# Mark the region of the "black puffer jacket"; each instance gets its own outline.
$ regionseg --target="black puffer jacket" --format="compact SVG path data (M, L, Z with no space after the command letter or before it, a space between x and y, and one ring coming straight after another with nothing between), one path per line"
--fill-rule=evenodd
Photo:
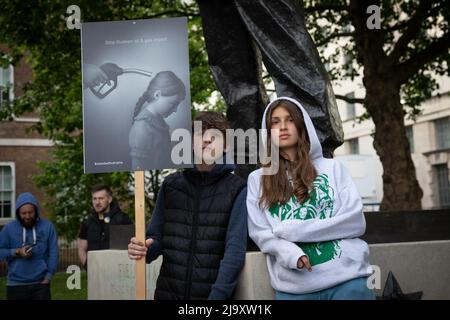
M202 172L192 169L169 176L164 180L164 225L162 241L163 262L157 283L155 295L155 299L171 300L176 299L187 299L192 300L207 299L213 285L216 280L221 260L224 254L227 229L230 215L235 199L246 184L243 179L230 173L235 166L229 165L222 165L220 169L209 172Z
M122 212L117 202L113 200L110 206L110 211L105 214L105 220L100 220L97 213L92 209L91 213L87 219L82 223L78 237L88 241L88 251L109 249L109 225L123 225L132 224L132 222L126 214Z

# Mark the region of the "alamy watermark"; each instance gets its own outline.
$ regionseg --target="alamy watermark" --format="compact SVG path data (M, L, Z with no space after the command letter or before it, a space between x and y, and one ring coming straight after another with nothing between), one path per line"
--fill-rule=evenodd
M381 268L377 265L372 265L368 268L368 272L372 274L367 278L367 287L372 290L375 289L381 289Z
M67 7L66 12L69 16L66 17L66 25L69 30L78 29L78 31L81 27L81 8L77 5L71 5ZM367 28L371 30L376 29L381 29L381 16L380 14L381 10L380 6L376 5L371 5L366 8L366 13L371 14L367 20L366 19L366 24Z
M81 11L79 6L77 5L71 5L67 7L66 12L70 16L66 17L66 24L67 28L71 30L76 29L80 29L81 27Z
M75 265L70 265L67 269L66 273L70 275L66 281L66 285L69 290L75 290L73 289L81 290L81 270L79 266ZM367 279L367 288L371 290L376 289L381 289L381 268L377 265L370 265L368 268L368 273L370 273Z
M245 131L242 129L227 129L224 137L222 132L217 129L208 129L202 132L202 121L194 121L194 129L192 133L187 129L181 128L174 130L171 135L172 142L176 142L171 151L171 159L173 163L177 165L184 164L191 164L191 158L192 150L194 150L194 155L193 164L199 164L203 163L210 164L217 163L222 165L223 161L222 153L225 153L225 159L227 163L244 164L261 164L262 166L264 175L273 175L277 173L279 168L279 149L278 145L274 143L270 143L270 153L267 146L268 129L249 129ZM207 148L203 148L203 141L208 140L209 144ZM272 128L271 132L272 136L280 130ZM257 138L260 133L260 139Z
M66 282L66 285L69 290L73 290L75 289L80 290L81 288L81 270L79 266L75 265L71 265L67 267L66 273L71 274L68 278Z
M367 7L366 13L371 14L366 21L366 24L367 28L371 30L376 29L381 29L381 16L380 14L381 10L379 6L377 5L371 5Z

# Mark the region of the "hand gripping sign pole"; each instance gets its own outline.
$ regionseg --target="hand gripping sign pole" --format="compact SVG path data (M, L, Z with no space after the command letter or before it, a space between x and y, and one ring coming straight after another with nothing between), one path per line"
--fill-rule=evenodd
M193 167L190 163L174 163L171 158L169 149L148 152L147 146L154 145L171 146L170 131L180 129L191 130L190 96L187 21L186 17L151 19L127 21L87 22L81 24L83 96L83 137L84 173L134 172L135 184L135 237L140 243L145 243L145 203L144 170L171 169ZM135 260L135 299L140 300L146 299L146 259ZM156 98L165 95L155 95L152 100L148 94L149 85L157 91L170 93L178 96L178 105L174 106L171 99L164 99L158 102ZM138 126L152 119L164 126L172 129L157 134L146 125ZM153 114L140 118L137 124L134 120L141 112L146 115L148 110L153 108L156 102L161 113L157 115ZM90 267L91 272L114 272L115 268L107 268L103 265ZM134 157L136 150L146 150L138 156ZM104 285L112 289L113 283L109 282ZM131 108L124 108L124 104L129 104ZM113 144L115 148L104 147ZM156 74L149 70L159 70Z
M145 244L145 206L144 183L144 171L135 171L135 230L136 234L135 236L137 240ZM136 261L135 272L135 288L136 300L146 300L146 261L145 257Z

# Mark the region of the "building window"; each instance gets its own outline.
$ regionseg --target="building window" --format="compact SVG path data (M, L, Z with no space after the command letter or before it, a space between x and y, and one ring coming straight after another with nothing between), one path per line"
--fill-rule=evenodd
M14 163L0 163L0 218L10 218L14 217L13 213L14 209L15 188L14 169Z
M414 141L413 128L412 126L408 126L407 128L406 126L406 133L408 141L409 141L410 153L414 153Z
M352 154L359 154L359 139L357 138L352 139L348 140L349 149L349 153Z
M450 148L450 118L449 117L436 120L435 121L436 145L437 149L441 149Z
M9 67L3 68L0 67L0 109L2 108L3 104L13 99L13 68L14 67L10 66Z
M436 175L437 179L437 183L439 198L439 204L441 208L449 208L450 206L450 192L449 171L446 163L441 165L438 165L434 166L435 168Z
M351 77L352 81L353 79L353 75L352 77L353 71L353 57L350 55L348 54L344 56L344 67L346 70L346 75Z
M356 116L355 105L356 104L347 102L346 104L347 114L347 120L350 120L355 118ZM346 97L351 98L355 98L355 96L354 92L349 92L351 93L346 94Z

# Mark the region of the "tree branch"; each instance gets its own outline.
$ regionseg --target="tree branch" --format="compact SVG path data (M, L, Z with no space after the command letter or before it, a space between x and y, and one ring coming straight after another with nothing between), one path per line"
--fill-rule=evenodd
M200 15L198 12L177 10L170 10L161 12L151 15L147 16L147 18L155 18L160 17L166 15L173 15L173 14L185 16L194 17L199 17Z
M327 44L329 41L335 38L342 37L352 37L354 36L354 32L342 32L340 33L335 33L330 35L325 38L319 43L316 44L317 47L320 46Z
M348 6L344 5L330 4L328 5L320 5L309 7L305 7L305 13L310 13L318 11L330 10L339 11L344 11L349 9Z
M194 64L195 64L196 61L199 56L201 56L201 54L205 53L206 49L206 47L204 46L198 51L197 51L191 60L193 65Z
M386 31L389 32L400 30L404 28L408 25L409 20L407 21L403 21L396 24L392 26L383 29Z
M335 98L341 100L345 101L349 103L356 103L363 104L365 99L366 98L353 98L342 95L339 95L335 94Z
M424 65L438 57L440 55L446 52L450 47L450 32L447 32L444 36L433 42L429 45L423 50L412 57L408 60L398 65L395 72L398 74L399 83L402 84L406 82L410 77L421 69Z
M392 52L388 55L388 59L391 64L395 64L398 60L406 51L408 45L411 41L418 33L422 27L422 23L424 19L433 14L433 13L441 8L441 5L439 5L430 10L433 4L433 1L420 1L419 5L416 11L411 18L407 21L407 28L405 31L396 43Z
M367 28L367 12L366 12L368 5L374 4L381 5L381 0L374 1L372 0L350 0L350 17L352 24L355 29L355 33L354 37L358 54L358 60L364 65L365 73L371 73L379 64L384 65L386 58L386 54L383 49L384 41L384 31L375 29L371 30Z

